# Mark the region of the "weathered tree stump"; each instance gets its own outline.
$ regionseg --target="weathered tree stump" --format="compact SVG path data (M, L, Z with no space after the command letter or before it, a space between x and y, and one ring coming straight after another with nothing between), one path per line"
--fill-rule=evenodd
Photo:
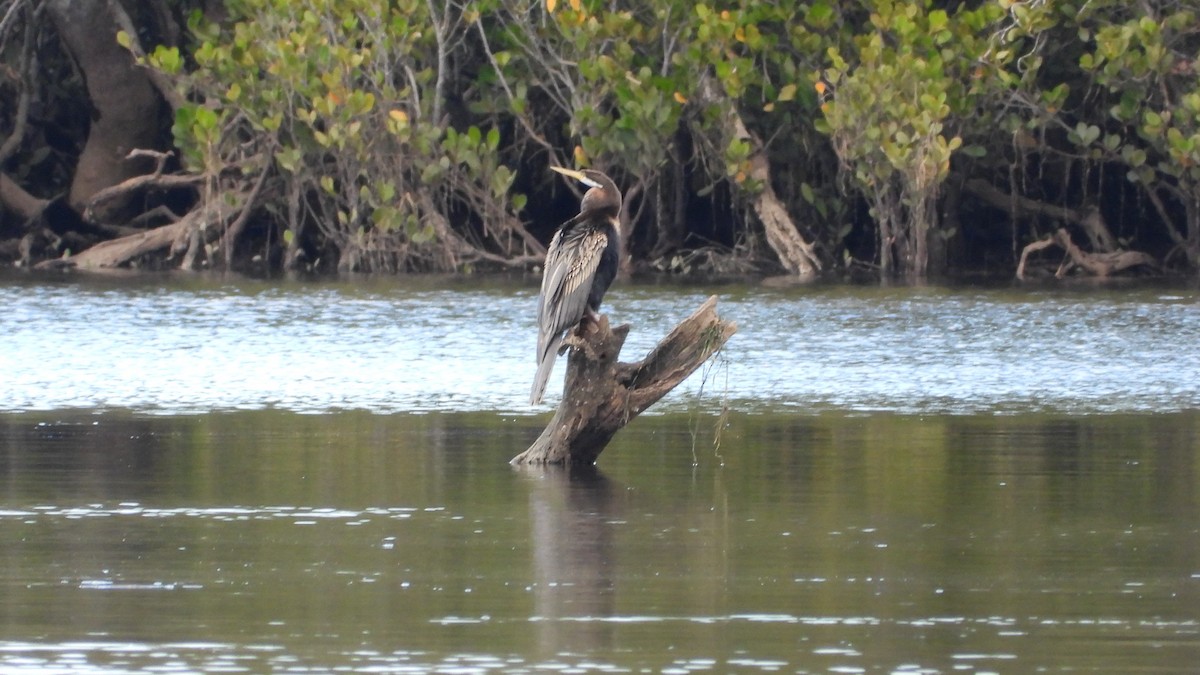
M593 464L617 431L679 384L717 352L736 331L736 324L720 319L715 310L716 296L711 296L694 313L675 327L647 356L637 363L622 363L617 360L629 331L628 324L610 328L606 316L597 324L590 324L586 333L578 337L569 355L563 396L555 415L537 440L525 451L513 459L511 463Z

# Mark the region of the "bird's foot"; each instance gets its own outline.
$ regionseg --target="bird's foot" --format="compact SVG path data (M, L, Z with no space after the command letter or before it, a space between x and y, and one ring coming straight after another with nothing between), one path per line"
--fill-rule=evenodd
M559 351L560 355L572 348L582 350L588 360L598 360L598 355L586 338L587 330L582 321L580 325L576 330L572 331L562 340Z
M576 328L575 333L582 337L594 332L606 330L607 322L604 316L589 307L587 307Z

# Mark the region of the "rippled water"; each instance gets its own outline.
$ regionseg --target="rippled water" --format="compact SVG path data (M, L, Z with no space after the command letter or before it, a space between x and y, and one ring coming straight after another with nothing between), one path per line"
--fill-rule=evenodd
M1108 416L732 415L715 450L708 421L678 414L638 419L603 455L601 472L513 471L505 461L539 433L537 419L478 413L300 415L269 410L188 417L95 412L0 414L0 673L296 672L849 672L1192 672L1200 652L1200 414Z
M716 364L621 431L593 471L513 470L506 462L537 438L552 406L525 406L532 371L532 281L389 280L307 284L159 277L107 280L20 276L0 288L0 673L345 672L376 673L856 673L1193 672L1200 659L1200 372L1193 344L1200 318L1191 287L927 289L618 286L611 295L610 317L635 325L624 356L633 360L711 293L740 329Z
M466 283L384 280L360 284L277 284L170 279L99 283L34 279L0 286L0 330L6 345L0 356L0 409L121 408L169 413L268 408L307 412L349 408L384 412L493 410L517 413L541 412L526 404L534 354L534 285L490 280ZM1200 407L1200 353L1193 340L1200 331L1200 295L1192 288L1126 287L1065 290L824 287L778 290L733 286L690 288L617 285L605 306L611 320L634 325L623 360L636 360L711 293L719 296L718 311L741 328L715 365L656 407L657 412L729 405L740 410L800 409L942 413L1062 411L1077 413L1178 411ZM549 391L555 396L563 367L561 363Z

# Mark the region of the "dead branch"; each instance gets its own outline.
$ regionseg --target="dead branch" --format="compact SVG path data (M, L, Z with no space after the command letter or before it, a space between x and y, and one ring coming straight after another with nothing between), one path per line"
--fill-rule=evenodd
M964 188L969 192L990 205L1008 213L1013 217L1024 215L1035 215L1079 226L1087 235L1094 250L1098 252L1116 251L1117 243L1099 210L1093 207L1086 207L1074 209L1046 203L1020 195L1010 195L996 188L985 180L976 178L966 181Z
M57 268L68 267L86 269L108 268L117 267L135 258L170 246L179 234L195 224L203 210L198 208L177 222L128 236L99 243L71 257L44 261L34 267L39 268Z
M238 217L229 227L222 239L226 268L232 268L233 254L236 243L241 234L244 230L250 215L258 200L273 162L273 156L268 156L257 180L245 202Z
M1033 253L1054 246L1056 242L1055 238L1052 236L1026 245L1022 251L1016 273L1016 278L1020 280L1025 280L1025 270L1028 257Z
M36 197L26 191L14 181L9 178L6 174L0 173L0 205L6 206L24 219L34 218L44 209L49 200Z
M1023 250L1017 272L1017 279L1025 280L1025 267L1028 256L1032 253L1056 245L1065 251L1071 263L1098 277L1107 277L1129 268L1142 265L1156 269L1160 266L1154 258L1143 252L1122 250L1097 253L1088 252L1076 246L1066 228L1060 228L1051 237L1028 244ZM1057 279L1064 277L1070 266L1064 260L1055 275Z
M156 161L156 168L152 173L131 177L117 184L100 190L91 196L85 205L84 217L89 220L94 220L99 207L109 201L120 198L149 187L164 188L193 187L207 178L202 174L162 174L165 162L171 154L150 150L136 149L127 154L126 159L153 157Z
M749 131L739 113L733 107L733 102L725 102L730 111L726 118L726 134L750 144L751 149L749 178L762 186L758 193L749 196L751 206L763 225L768 243L786 269L791 273L805 279L815 277L822 267L813 244L804 238L789 214L786 207L776 194L772 186L766 148L760 139ZM712 77L707 75L702 78L699 90L701 98L708 103L718 103L722 97Z
M196 254L203 243L214 240L223 230L223 225L235 212L221 210L202 204L186 214L176 222L96 244L71 257L45 261L35 266L39 268L62 268L97 269L118 267L126 264L141 256L166 249L163 260L170 260L186 250L189 254L180 265L180 269L192 269ZM246 192L234 192L232 198L246 204L249 198Z
M622 363L617 360L629 331L628 324L610 329L607 318L602 316L598 325L593 323L570 352L563 396L555 415L537 440L525 451L511 461L515 464L559 464L592 465L616 432L678 385L717 352L737 330L736 324L721 319L716 312L716 296L711 296L694 313L675 327L647 356L637 363Z
M163 218L171 222L177 222L181 217L165 205L158 205L129 220L131 225L143 226L155 218ZM135 234L131 231L129 232L121 232L117 236L124 236L127 234Z

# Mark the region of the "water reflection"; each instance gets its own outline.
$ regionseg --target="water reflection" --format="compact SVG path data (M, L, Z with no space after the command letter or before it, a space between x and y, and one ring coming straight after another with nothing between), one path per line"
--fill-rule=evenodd
M588 652L611 648L614 641L613 626L597 619L615 616L615 554L612 530L620 520L612 482L594 467L525 467L516 468L530 484L529 503L535 583L534 592L534 616L540 652L544 657L555 656L567 649Z
M0 672L276 671L528 672L532 670L690 672L995 672L1075 669L1123 674L1151 662L1163 672L1189 672L1200 655L1200 493L1200 415L1049 416L732 415L718 451L692 437L698 420L688 415L641 418L616 438L599 473L510 468L506 461L541 431L537 420L495 415L309 415L260 411L188 417L52 413L0 417Z

